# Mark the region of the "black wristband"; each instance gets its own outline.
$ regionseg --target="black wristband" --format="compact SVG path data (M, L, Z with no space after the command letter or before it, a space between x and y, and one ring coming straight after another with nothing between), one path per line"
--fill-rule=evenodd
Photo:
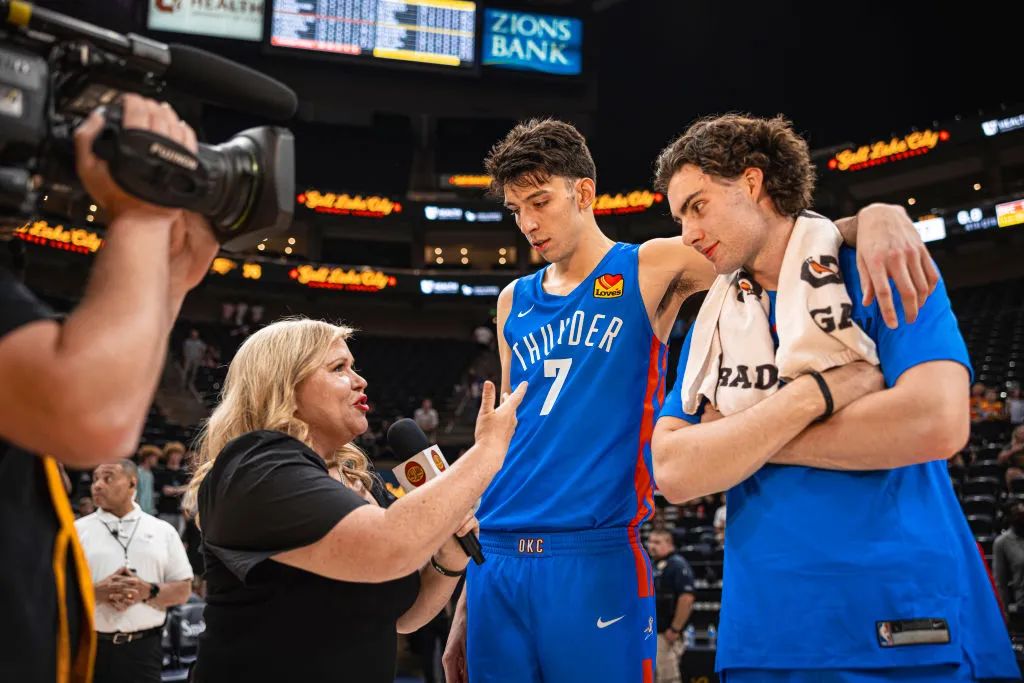
M825 411L814 422L822 422L833 414L834 406L833 398L827 383L821 374L816 371L810 371L809 374L817 383L822 394L825 404Z
M465 570L457 572L448 569L439 564L432 555L430 561L432 567L439 573L447 577L454 578L459 578L465 574Z

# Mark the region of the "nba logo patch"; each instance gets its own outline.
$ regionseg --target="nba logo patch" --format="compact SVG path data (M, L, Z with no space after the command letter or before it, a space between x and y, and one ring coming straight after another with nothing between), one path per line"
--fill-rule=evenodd
M623 276L620 274L603 274L596 279L594 283L594 298L614 298L622 296L624 285Z
M950 632L947 621L942 618L917 618L902 620L882 621L876 622L876 629L879 645L883 648L932 644L933 645L942 645L951 643Z

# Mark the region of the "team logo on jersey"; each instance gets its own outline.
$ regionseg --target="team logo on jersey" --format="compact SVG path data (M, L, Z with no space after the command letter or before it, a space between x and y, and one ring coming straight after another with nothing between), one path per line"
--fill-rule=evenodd
M823 255L816 259L809 257L803 262L801 272L801 279L816 289L830 284L841 284L843 280L837 258L832 255Z
M445 462L440 453L436 449L432 449L431 454L433 461L438 470L442 472L445 471L446 467Z
M749 296L760 299L763 289L750 275L743 271L738 271L735 282L739 292L737 299L742 303L748 295Z
M624 285L623 276L620 274L603 274L596 279L594 285L594 298L614 298L622 296Z
M413 486L420 487L426 480L426 474L422 466L415 462L408 462L405 467L405 473L408 480Z

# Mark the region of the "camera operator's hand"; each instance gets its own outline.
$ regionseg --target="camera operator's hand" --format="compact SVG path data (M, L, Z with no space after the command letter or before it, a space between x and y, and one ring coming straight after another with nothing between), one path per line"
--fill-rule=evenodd
M104 124L104 116L97 110L90 114L75 132L76 168L82 184L91 197L110 215L111 219L129 213L145 215L173 220L181 214L181 209L162 207L145 202L127 193L119 187L110 175L107 163L96 156L92 149L93 143ZM179 143L195 153L198 148L195 132L180 119L168 104L161 103L133 94L125 94L121 101L124 128L147 130Z
M170 280L170 291L173 296L182 296L201 282L209 270L210 264L218 252L219 246L205 217L195 213L183 211L173 224L171 233L169 270Z

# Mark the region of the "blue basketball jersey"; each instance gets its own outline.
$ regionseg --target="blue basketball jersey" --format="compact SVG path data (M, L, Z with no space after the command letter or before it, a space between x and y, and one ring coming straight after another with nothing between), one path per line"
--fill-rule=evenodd
M885 669L913 667L947 667L949 676L907 680L959 680L958 665L975 678L1017 679L1017 665L979 550L952 488L945 462L940 460L888 470L844 471L769 464L728 491L724 581L716 669L757 669L751 677L736 675L735 680L776 681L762 669ZM855 251L844 246L839 255L840 270L853 305L851 318L875 341L887 387L892 387L907 369L932 361L954 361L971 370L968 355L942 281L929 297L914 324L906 324L898 293L892 288L901 327L892 331L882 323L877 301L864 308ZM676 380L661 414L697 424L701 417L682 411L681 390L691 335L686 336ZM775 292L768 292L771 309L770 321L774 330ZM901 676L886 673L878 680L904 680ZM826 680L825 675L791 680Z
M655 336L638 286L638 245L616 243L587 278L566 296L550 295L542 289L545 268L515 282L513 303L502 333L511 349L510 376L512 388L525 379L530 384L517 414L518 424L504 465L483 496L478 514L482 529L493 531L576 531L612 527L629 527L640 558L643 553L635 530L654 511L650 441L654 421L663 400L667 348Z

